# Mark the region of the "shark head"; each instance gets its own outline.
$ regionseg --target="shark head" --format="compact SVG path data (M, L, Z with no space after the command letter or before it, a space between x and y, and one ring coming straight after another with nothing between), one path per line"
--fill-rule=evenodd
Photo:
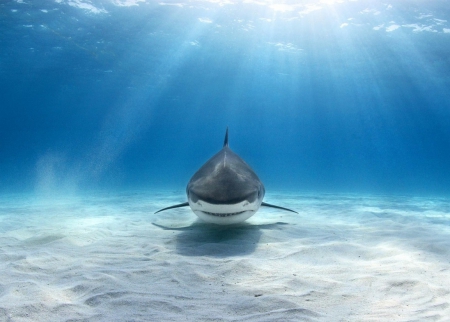
M240 222L249 218L258 210L261 205L265 192L264 186L252 169L235 153L229 148L226 139L226 143L222 149L202 166L193 176L189 182L186 189L189 205L195 214L204 221L217 224L230 224Z
M188 202L161 209L160 211L180 207L190 206L193 212L202 220L211 223L222 225L226 225L238 223L246 220L256 213L260 206L266 206L291 211L290 209L272 205L263 202L265 191L264 186L256 174L247 163L229 148L228 143L228 128L225 135L224 145L221 150L212 157L193 175L188 184L186 190Z

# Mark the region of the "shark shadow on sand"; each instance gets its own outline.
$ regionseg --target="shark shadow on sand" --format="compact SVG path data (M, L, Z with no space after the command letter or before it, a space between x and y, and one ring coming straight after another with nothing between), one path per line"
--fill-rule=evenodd
M193 225L185 227L167 227L159 224L153 223L153 225L165 230L180 232L176 236L176 250L178 254L186 256L207 256L223 258L250 254L254 252L259 242L262 235L262 230L280 230L288 223L279 222L268 224L255 225L246 222L229 226L219 226L212 224L204 223L198 220Z

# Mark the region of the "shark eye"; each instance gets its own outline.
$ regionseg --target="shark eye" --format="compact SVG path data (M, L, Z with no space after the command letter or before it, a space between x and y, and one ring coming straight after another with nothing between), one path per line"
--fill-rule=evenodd
M258 190L258 199L262 199L264 195L265 191L264 186L261 185Z

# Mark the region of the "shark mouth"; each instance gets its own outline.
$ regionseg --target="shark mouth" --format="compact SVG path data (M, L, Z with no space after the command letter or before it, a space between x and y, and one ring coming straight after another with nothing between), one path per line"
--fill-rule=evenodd
M243 211L231 213L215 213L203 211L202 212L208 215L219 217L226 217L233 216L245 213L247 211Z

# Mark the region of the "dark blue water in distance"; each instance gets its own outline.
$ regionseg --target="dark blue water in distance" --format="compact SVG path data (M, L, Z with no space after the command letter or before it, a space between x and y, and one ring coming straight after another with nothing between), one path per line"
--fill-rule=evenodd
M446 1L279 1L210 1L66 0L2 0L0 4L0 191L9 192L104 190L169 188L181 192L193 173L222 146L225 130L228 125L230 147L252 166L269 190L285 190L323 192L381 193L448 196L450 192L450 3Z

